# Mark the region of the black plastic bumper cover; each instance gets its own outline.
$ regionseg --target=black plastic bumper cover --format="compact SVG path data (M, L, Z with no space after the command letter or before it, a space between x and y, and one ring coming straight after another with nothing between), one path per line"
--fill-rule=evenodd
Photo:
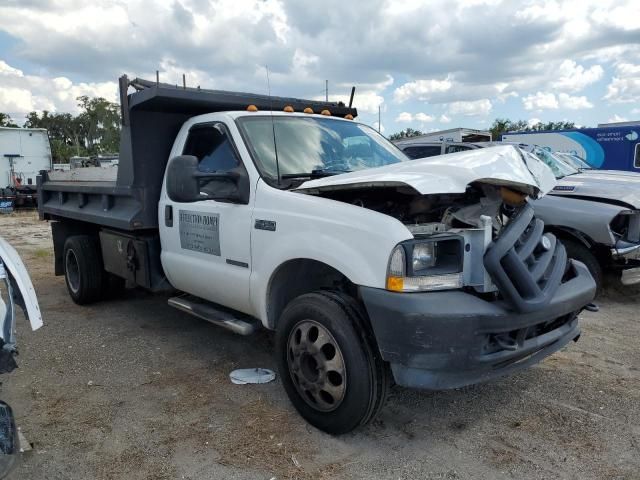
M583 264L572 259L573 278L560 285L547 306L534 312L517 313L505 302L484 300L472 294L461 291L450 291L415 293L398 293L366 287L360 289L383 359L390 362L396 383L402 386L435 390L448 389L482 382L526 368L558 350L581 334L576 314L595 297L595 281Z

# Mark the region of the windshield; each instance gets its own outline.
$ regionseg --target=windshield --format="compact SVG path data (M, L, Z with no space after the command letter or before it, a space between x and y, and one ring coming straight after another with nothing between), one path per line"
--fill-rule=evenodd
M579 173L579 170L570 165L551 152L542 148L535 146L532 152L551 169L557 179L562 178L568 175Z
M570 165L575 168L579 170L588 169L593 169L590 165L580 157L576 155L567 153L557 153L561 158L563 160Z
M281 178L292 178L328 175L377 167L410 160L399 149L371 128L355 122L326 118L290 116L253 116L239 118L237 122L261 173L265 177L275 180L279 177L276 165L276 150L274 146L274 131L276 142L279 173Z

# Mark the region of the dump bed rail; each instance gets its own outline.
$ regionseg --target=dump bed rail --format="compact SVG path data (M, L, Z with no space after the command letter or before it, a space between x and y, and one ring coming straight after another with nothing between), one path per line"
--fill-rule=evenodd
M119 79L122 125L119 160L116 177L107 179L99 175L94 178L76 178L66 175L62 178L42 172L38 178L39 210L41 219L66 218L81 221L85 221L124 230L140 230L158 228L157 206L165 169L174 141L182 125L191 117L211 112L246 110L249 105L254 105L260 110L281 110L288 106L299 112L309 107L319 114L322 110L329 110L334 117L357 116L357 110L339 102L325 102L302 99L178 86L136 78L130 81L125 75Z

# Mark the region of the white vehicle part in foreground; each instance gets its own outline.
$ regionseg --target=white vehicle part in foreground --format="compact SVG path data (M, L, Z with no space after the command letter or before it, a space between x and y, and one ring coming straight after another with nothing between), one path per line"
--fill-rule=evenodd
M13 278L14 284L17 287L26 307L25 313L29 320L33 330L36 330L43 325L42 317L35 291L28 272L16 250L5 240L0 236L0 281L3 283L2 288L9 284L9 276ZM13 332L15 327L15 306L11 298L7 294L8 306L4 301L4 297L0 297L0 335L7 345L5 347L14 348Z
M541 197L556 185L556 180L550 169L540 161L529 155L522 155L513 145L505 145L456 153L404 162L307 181L297 189L304 191L328 191L346 187L389 186L408 185L421 194L435 194L464 193L470 183L476 182L507 186L513 189L517 189L535 198Z

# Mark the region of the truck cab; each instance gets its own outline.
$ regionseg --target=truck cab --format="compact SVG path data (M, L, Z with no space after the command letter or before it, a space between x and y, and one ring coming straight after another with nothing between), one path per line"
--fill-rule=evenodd
M64 275L70 295L79 305L99 301L126 284L156 291L173 290L169 305L246 336L258 328L275 330L275 352L281 381L294 406L309 423L336 435L368 423L380 411L392 383L422 389L449 389L489 380L531 366L579 337L578 313L594 298L595 284L584 264L568 259L564 248L536 217L528 201L552 189L556 182L548 168L510 146L458 153L453 162L412 161L373 129L354 120L358 111L342 104L175 87L125 78L122 85L123 131L118 171L83 169L81 179L66 171L43 174L39 180L41 218L52 221L57 274Z

